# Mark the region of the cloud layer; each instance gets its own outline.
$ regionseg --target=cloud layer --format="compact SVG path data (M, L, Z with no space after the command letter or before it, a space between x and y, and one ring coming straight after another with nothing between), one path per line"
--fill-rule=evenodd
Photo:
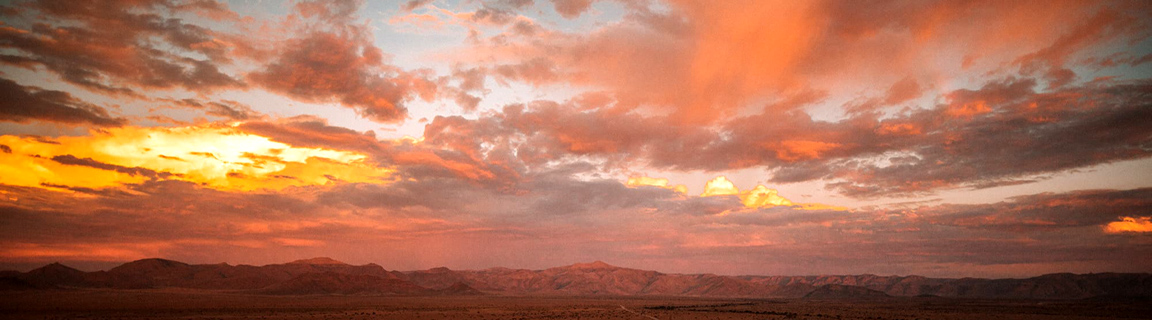
M1049 272L1148 271L1152 185L1138 181L1152 165L1151 9L1145 2L1017 1L834 2L734 1L703 4L689 1L412 1L398 5L356 1L302 1L275 5L166 0L77 3L44 0L0 5L0 236L0 265L46 261L119 261L158 256L193 262L267 263L323 255L355 263L376 262L390 269L513 267L543 267L595 260L659 271L742 274L885 273L954 276L1028 276ZM1137 172L1102 170L1121 163Z

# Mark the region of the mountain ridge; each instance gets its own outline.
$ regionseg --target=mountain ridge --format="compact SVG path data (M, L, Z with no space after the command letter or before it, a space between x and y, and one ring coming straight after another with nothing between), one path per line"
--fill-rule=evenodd
M535 270L497 267L479 270L455 270L444 267L409 271L388 270L374 263L357 266L324 257L260 266L219 264L193 264L158 258L136 260L104 271L84 272L56 262L24 273L12 271L0 272L0 290L43 290L89 288L106 288L127 290L171 287L262 294L287 295L466 295L488 294L522 296L663 296L832 299L869 299L899 297L924 297L1000 299L1082 299L1110 296L1151 298L1152 294L1152 273L1097 273L1083 274L1057 273L1028 278L989 279L979 278L932 278L914 275L905 276L855 275L765 276L754 275L732 276L709 274L672 274L616 266L599 261Z

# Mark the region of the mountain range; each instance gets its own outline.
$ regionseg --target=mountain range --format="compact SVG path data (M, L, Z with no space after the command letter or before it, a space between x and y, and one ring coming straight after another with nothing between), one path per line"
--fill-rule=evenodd
M709 274L673 274L619 267L598 261L540 270L493 268L481 270L452 270L444 267L414 271L390 271L377 264L351 265L328 258L316 258L263 266L216 264L191 264L155 258L132 261L106 271L84 272L55 262L27 272L0 271L0 290L52 290L80 288L142 289L157 288L182 288L271 295L311 295L316 294L428 296L449 295L652 296L836 299L882 299L933 296L954 298L1005 299L1079 299L1105 297L1152 297L1152 274L1144 273L1051 274L1025 279L935 278L917 276L839 275L801 276L729 276Z

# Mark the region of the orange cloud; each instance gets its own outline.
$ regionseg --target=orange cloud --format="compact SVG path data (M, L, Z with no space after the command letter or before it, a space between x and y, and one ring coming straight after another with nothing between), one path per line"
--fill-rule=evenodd
M971 103L955 105L948 108L945 113L955 117L970 117L990 112L992 111L985 101L976 101Z
M390 170L369 164L363 154L319 148L304 148L273 141L266 137L242 132L235 127L215 126L193 126L169 128L122 127L93 132L88 136L61 137L53 139L10 136L0 136L0 144L8 146L13 152L0 154L0 175L5 176L5 184L36 187L47 186L98 188L139 183L156 178L186 180L219 189L242 190L270 189L277 190L290 186L321 185L331 181L368 182L378 181L389 174Z
M294 238L277 238L273 241L283 246L292 247L316 247L323 246L325 242L317 240L304 239Z
M922 134L922 129L917 124L911 123L895 123L897 124L883 123L875 132L880 135L918 135Z
M172 243L162 242L146 242L144 243L111 243L89 244L84 243L72 244L48 244L22 243L5 243L0 250L0 257L15 260L60 259L74 259L80 257L87 260L106 261L123 261L143 258L157 255L164 249L171 247Z
M695 53L692 57L688 71L690 78L688 90L695 99L682 112L682 120L715 118L715 106L738 103L742 99L771 87L788 86L797 65L818 39L814 34L820 31L823 19L813 19L820 9L817 2L765 1L736 4L685 2L676 1L674 5L680 7L688 16L694 31Z
M1104 226L1104 232L1109 233L1141 232L1152 232L1152 217L1126 217L1122 217L1121 221L1111 222Z
M780 142L775 149L777 154L777 158L787 161L794 161L810 159L817 159L821 158L822 154L841 146L840 144L827 142L803 140L787 140Z

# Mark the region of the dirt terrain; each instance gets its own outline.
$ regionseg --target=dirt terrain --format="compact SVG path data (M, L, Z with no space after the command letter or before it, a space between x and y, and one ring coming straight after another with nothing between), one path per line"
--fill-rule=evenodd
M1152 301L1144 299L1105 299L1049 301L1039 300L981 300L926 297L879 299L811 300L801 299L726 299L635 297L541 297L473 296L404 297L340 295L276 296L179 289L119 290L100 289L73 289L12 292L0 292L0 318L7 319L418 319L422 320L445 319L661 319L998 319L1152 319Z

